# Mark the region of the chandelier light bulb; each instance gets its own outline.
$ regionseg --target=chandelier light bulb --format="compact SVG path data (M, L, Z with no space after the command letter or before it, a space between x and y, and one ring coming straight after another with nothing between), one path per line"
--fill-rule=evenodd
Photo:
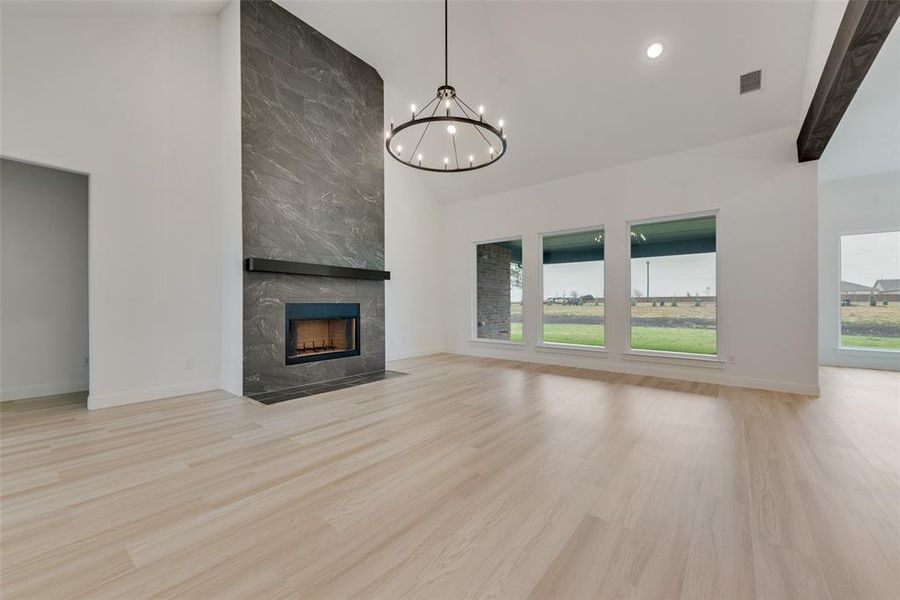
M469 162L469 166L471 167L474 161L474 155L469 155L469 159L468 157Z
M447 132L451 135L455 135L457 131L456 126L451 124L447 126Z
M414 103L410 105L410 108L411 112L415 113L417 109L417 105Z
M397 148L397 153L399 156L402 152L402 146L398 145Z
M391 132L389 131L385 131L385 139L390 139L391 135Z
M502 119L501 118L498 122L498 126L502 129L504 126L504 120Z
M480 105L478 109L479 114L482 115L484 114L484 110L485 110L483 105Z

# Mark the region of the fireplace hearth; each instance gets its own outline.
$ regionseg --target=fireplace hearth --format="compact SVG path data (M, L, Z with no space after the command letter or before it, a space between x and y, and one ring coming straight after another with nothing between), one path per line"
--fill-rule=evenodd
M360 355L360 304L342 303L286 303L285 308L285 364L290 365Z

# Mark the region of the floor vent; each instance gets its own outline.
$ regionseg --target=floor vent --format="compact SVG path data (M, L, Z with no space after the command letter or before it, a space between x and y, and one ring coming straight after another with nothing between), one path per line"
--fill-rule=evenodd
M740 94L743 94L761 89L761 70L757 70L740 75Z

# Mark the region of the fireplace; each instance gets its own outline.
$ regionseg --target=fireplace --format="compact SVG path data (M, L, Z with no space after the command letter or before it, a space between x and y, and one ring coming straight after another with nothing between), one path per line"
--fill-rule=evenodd
M360 355L360 305L348 303L286 303L285 308L285 364L290 365Z

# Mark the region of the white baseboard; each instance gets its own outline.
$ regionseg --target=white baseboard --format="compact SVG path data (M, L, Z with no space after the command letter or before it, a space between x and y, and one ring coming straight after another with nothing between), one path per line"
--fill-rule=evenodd
M604 360L602 364L587 364L585 360L573 361L568 357L554 357L547 360L538 360L519 354L513 356L488 352L476 351L467 348L458 350L454 353L471 356L491 357L534 364L546 364L594 370L696 382L727 386L748 388L815 396L820 394L819 383L749 377L732 374L724 370L703 368L682 367L670 365Z
M61 382L42 384L31 384L15 386L8 386L0 388L0 401L8 401L25 399L87 391L88 389L88 384L87 380L77 380L79 381Z
M219 389L219 381L214 379L196 381L120 392L97 394L89 394L87 402L87 408L92 410L167 398L209 391Z
M386 357L386 362L423 357L441 353L448 352L445 348L435 348L431 349L410 352L406 352L394 355L390 355Z

